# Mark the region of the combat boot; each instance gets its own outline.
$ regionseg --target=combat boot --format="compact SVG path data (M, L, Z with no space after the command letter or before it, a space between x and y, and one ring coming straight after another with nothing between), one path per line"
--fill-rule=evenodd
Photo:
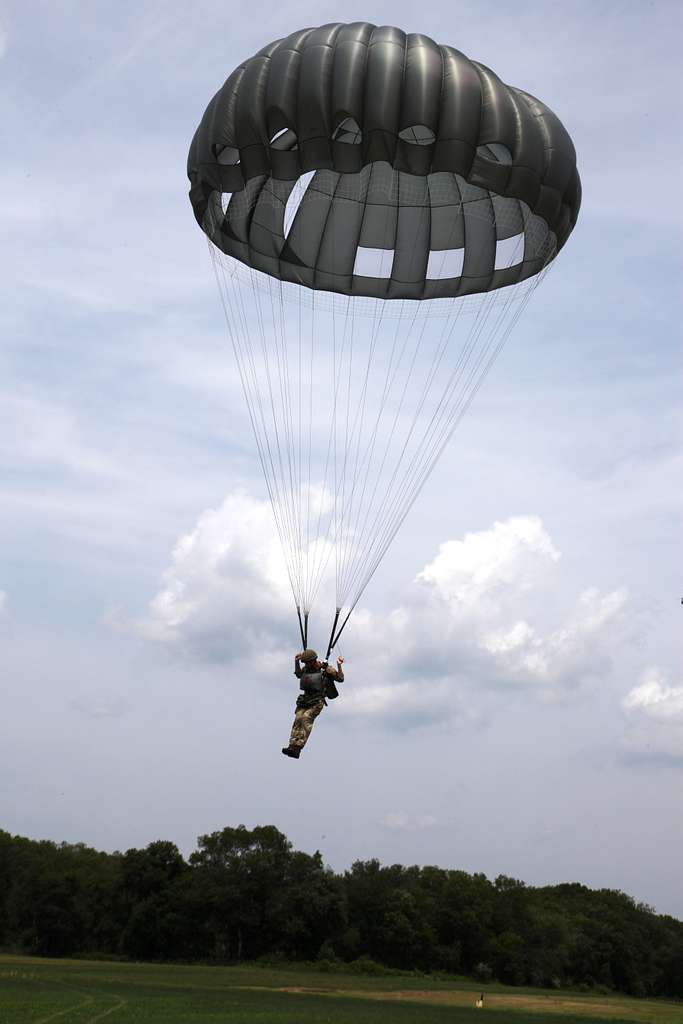
M300 757L300 748L299 748L289 746L282 749L282 753L287 756L297 759Z

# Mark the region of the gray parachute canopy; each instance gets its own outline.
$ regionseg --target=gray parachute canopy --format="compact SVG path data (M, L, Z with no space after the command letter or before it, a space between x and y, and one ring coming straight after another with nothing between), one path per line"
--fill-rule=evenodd
M422 35L408 35L395 28L356 23L303 30L270 45L235 69L209 105L191 145L188 168L194 214L206 235L246 405L296 607L303 649L308 647L308 616L313 607L334 605L328 656L459 423L463 419L546 269L573 230L581 201L573 142L556 116L533 96L502 83L489 69ZM466 488L452 482L453 500L466 500Z
M383 298L440 298L492 291L534 276L551 261L567 239L577 219L581 190L573 142L554 112L526 92L503 84L490 69L425 36L356 22L303 30L270 44L236 68L211 101L191 144L188 163L190 197L197 221L214 244L227 255L273 277L321 290ZM497 255L501 241L518 240L519 255L501 267Z

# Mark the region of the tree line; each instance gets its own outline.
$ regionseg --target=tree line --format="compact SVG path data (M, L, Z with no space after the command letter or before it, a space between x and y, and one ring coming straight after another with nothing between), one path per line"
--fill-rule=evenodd
M405 970L466 974L482 982L494 980L515 985L601 987L638 996L683 997L683 922L657 913L618 890L593 890L576 883L534 887L502 875L491 881L484 874L430 867L382 866L377 859L356 862L340 875L325 865L321 855L298 852L277 828L238 826L199 837L196 850L186 860L171 841L155 841L145 848L107 854L83 845L35 841L0 831L0 948L48 956L113 955L142 960L227 963L272 958L355 965L355 969L372 970L374 964Z

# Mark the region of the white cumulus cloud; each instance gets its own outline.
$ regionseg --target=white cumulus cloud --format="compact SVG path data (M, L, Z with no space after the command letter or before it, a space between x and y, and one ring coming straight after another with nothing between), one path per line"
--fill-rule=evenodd
M286 636L290 626L292 596L286 569L269 504L255 499L243 491L228 496L219 508L205 511L191 532L180 538L173 552L171 565L164 574L161 588L151 602L148 615L138 625L138 630L147 637L177 646L193 656L224 660L236 659L249 651L273 648Z
M661 756L683 761L683 686L671 685L665 672L655 665L644 672L638 685L630 690L621 704L629 721L623 742L628 750L639 755L656 757Z
M605 594L589 586L572 599L569 594L554 621L547 607L558 590L557 569L561 555L537 516L518 516L440 546L436 557L417 576L418 585L406 603L381 620L360 616L353 628L373 648L392 652L392 658L383 657L380 674L399 683L412 680L401 700L405 708L427 684L443 683L451 695L469 684L480 689L533 688L547 700L572 693L608 671L613 661L615 642L626 617L628 596L623 587ZM382 690L363 699L363 713L370 714L381 707ZM443 715L462 714L463 707L444 700Z
M510 681L556 685L570 689L576 688L581 682L607 667L610 657L605 641L610 625L616 621L627 604L628 596L624 588L602 595L596 588L589 588L580 594L573 611L566 621L543 636L528 622L521 620L481 634L478 641L480 647L491 655L501 673L507 674Z
M436 558L424 568L417 578L432 588L449 606L454 614L469 614L475 611L480 616L496 611L498 601L512 590L516 592L531 590L549 564L557 562L561 556L537 516L515 516L504 522L496 522L491 529L467 534L463 540L451 541L441 544Z
M592 586L565 600L562 610L548 612L549 596L556 596L560 554L538 516L515 516L490 528L441 544L433 560L419 573L403 602L383 616L357 608L345 638L349 680L338 706L339 720L352 718L397 729L479 722L482 692L531 689L544 699L563 698L608 673L629 600L623 588L604 594ZM138 629L142 634L180 650L185 656L226 661L284 651L296 635L291 588L269 504L241 491L229 495L220 507L203 513L192 531L178 541L161 586ZM364 652L354 672L354 652Z

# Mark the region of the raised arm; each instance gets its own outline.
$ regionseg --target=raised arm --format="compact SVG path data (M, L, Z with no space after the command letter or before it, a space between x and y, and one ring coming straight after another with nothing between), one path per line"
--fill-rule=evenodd
M345 659L341 656L337 658L337 668L335 669L328 665L326 669L327 674L336 681L340 682L344 682L344 675L342 667Z
M297 678L301 678L303 674L303 668L301 662L301 653L299 653L294 656L294 673Z

